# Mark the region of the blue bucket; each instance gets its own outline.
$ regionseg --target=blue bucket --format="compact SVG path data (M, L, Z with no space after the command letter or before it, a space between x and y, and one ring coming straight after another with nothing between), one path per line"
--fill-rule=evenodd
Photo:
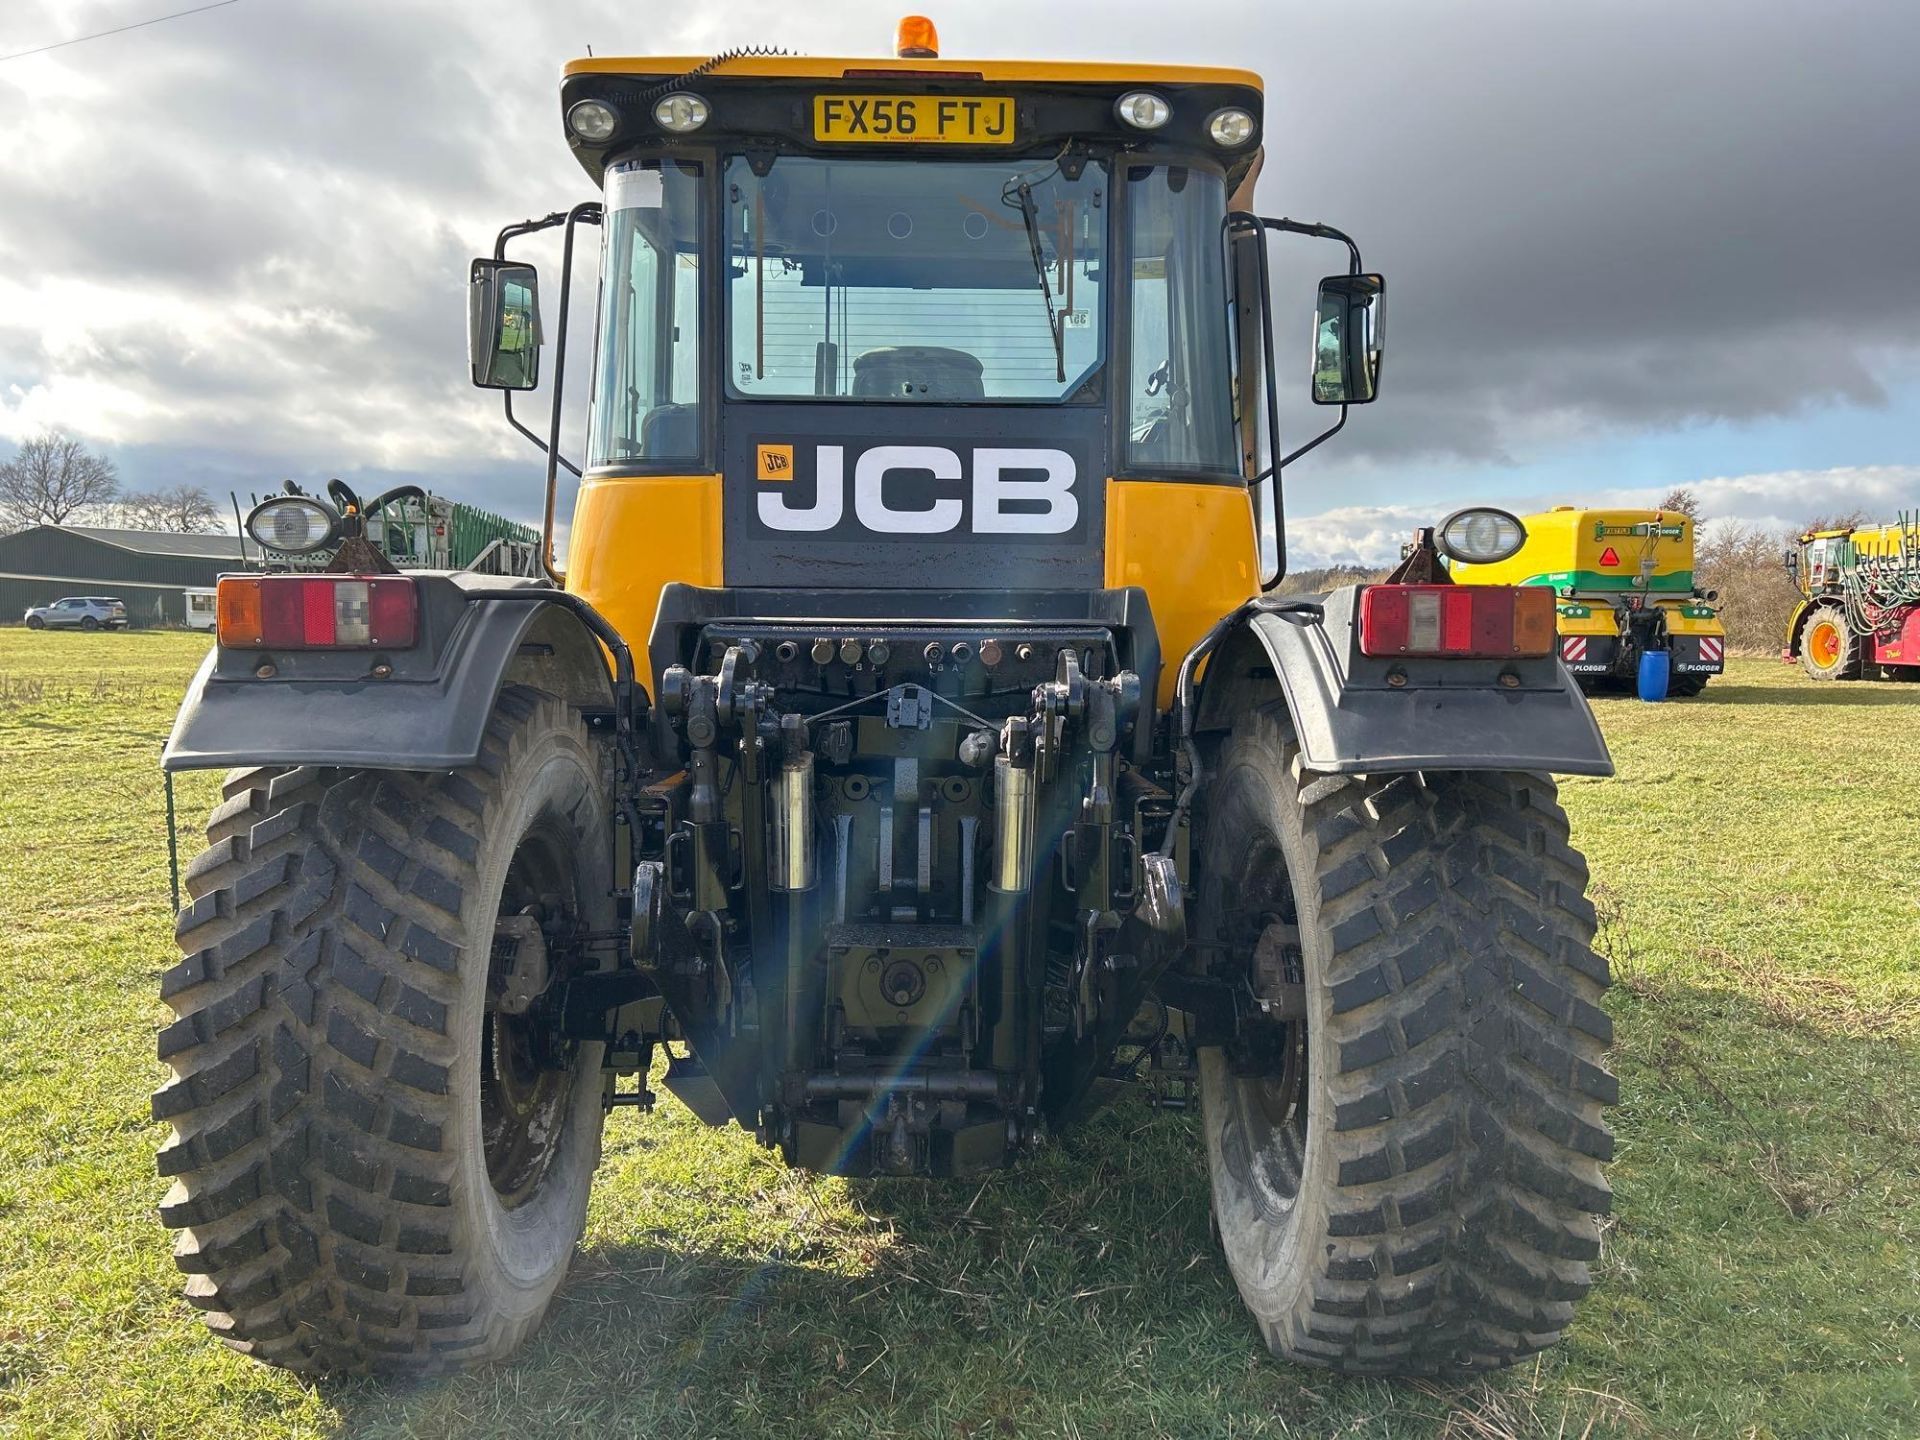
M1637 682L1637 692L1640 699L1649 702L1658 702L1666 699L1669 692L1670 670L1670 652L1663 650L1646 650L1640 655Z

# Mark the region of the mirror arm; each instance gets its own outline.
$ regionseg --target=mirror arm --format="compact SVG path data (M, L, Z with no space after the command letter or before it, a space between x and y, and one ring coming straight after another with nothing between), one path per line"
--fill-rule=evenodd
M575 206L565 217L561 283L554 365L549 436L546 446L547 462L540 555L541 568L555 584L564 587L565 577L553 564L553 535L558 476L561 460L559 449L563 407L566 346L571 289L574 242L577 223L599 225L602 220L602 204L598 201L587 201ZM566 467L578 477L580 471L570 464Z
M1349 235L1335 227L1317 222L1303 222L1284 217L1259 217L1259 223L1268 229L1336 241L1345 245L1349 253L1349 274L1356 275L1363 273L1361 253L1357 244ZM1277 461L1274 468L1277 473L1338 433L1347 421L1349 406L1342 404L1339 417L1333 425L1312 440Z
M504 390L503 395L505 417L512 428L536 447L543 453L550 453L547 441L520 421L514 413L512 398L514 391ZM581 475L580 468L561 454L557 462L576 477Z
M508 242L526 235L542 232L568 223L572 212L556 211L538 219L530 219L505 226L498 233L493 253L495 261L505 261ZM518 419L513 410L513 390L503 390L503 413L511 428L545 454L549 454L551 468L552 456L548 442ZM577 478L582 474L579 467L562 455L557 462ZM564 336L564 319L561 332Z
M497 261L503 261L508 240L559 226L566 223L570 212L553 212L537 220L530 219L503 227L497 236L493 258Z
M1340 409L1339 417L1333 425L1309 442L1283 457L1274 467L1276 471L1283 471L1286 466L1312 450L1339 432L1344 426L1347 420L1349 406L1343 403Z
M1350 261L1349 273L1355 275L1363 273L1361 254L1355 241L1344 232L1334 227L1317 222L1302 222L1283 217L1273 218L1259 216L1261 225L1269 229L1318 238L1330 239L1344 244L1349 251Z

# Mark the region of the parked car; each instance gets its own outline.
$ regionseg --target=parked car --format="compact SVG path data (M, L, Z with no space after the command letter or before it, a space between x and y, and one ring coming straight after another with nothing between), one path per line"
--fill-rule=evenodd
M25 624L32 629L67 627L92 631L104 628L125 628L129 622L124 601L114 597L87 596L62 598L49 605L29 608L25 613Z

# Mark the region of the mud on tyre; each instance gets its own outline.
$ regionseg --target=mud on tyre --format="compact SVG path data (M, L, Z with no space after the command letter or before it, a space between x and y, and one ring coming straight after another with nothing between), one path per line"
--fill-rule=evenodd
M1532 774L1469 773L1327 776L1304 771L1281 706L1246 715L1219 751L1209 791L1206 854L1234 858L1202 883L1201 932L1245 965L1253 988L1278 1014L1304 1010L1304 1017L1265 1027L1262 1041L1201 1052L1203 1115L1216 1222L1235 1282L1275 1354L1356 1373L1434 1373L1498 1368L1555 1343L1587 1288L1610 1195L1601 1169L1613 1145L1602 1114L1618 1088L1602 1064L1612 1027L1600 1004L1609 974L1590 946L1594 928L1583 859L1571 848L1552 780Z
M164 975L162 993L177 1018L160 1033L159 1052L174 1074L154 1097L154 1114L174 1127L158 1167L175 1181L161 1206L192 1301L226 1343L278 1365L309 1372L428 1371L505 1356L538 1323L566 1269L583 1223L602 1119L598 1048L555 1049L539 1031L537 1010L508 1014L489 966L498 915L532 913L555 925L605 926L611 862L600 768L581 721L554 697L515 687L497 701L478 765L442 774L306 769L234 771L186 882L191 901L176 927L185 958Z

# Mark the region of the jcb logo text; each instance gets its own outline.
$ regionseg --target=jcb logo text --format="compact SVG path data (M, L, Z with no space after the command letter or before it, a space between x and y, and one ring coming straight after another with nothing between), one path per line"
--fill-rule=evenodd
M936 446L887 445L860 452L853 466L853 516L861 528L880 534L934 535L962 530L981 535L1056 535L1072 530L1080 517L1074 459L1064 450L1041 448L979 448L971 451L969 464L954 450ZM759 519L769 528L787 532L826 532L841 525L846 509L845 446L820 444L815 450L815 493L811 506L797 506L789 501L789 486L764 490L756 496ZM758 478L774 479L763 458Z

